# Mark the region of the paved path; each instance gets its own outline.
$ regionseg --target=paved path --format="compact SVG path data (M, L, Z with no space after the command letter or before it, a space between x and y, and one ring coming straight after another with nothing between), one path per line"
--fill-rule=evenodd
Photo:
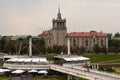
M28 65L24 64L23 65L21 64L22 65L18 64L20 65L16 64L6 64L8 63L4 64L4 67L11 69L27 69L25 70L32 69L50 69L64 73L75 76L80 77L81 77L91 80L120 80L120 75L116 75L108 73L98 71L92 70L91 69L89 73L85 68L81 68L80 66L74 66L70 67L66 66L68 67L64 66L52 64L45 65L41 66L43 65L38 65L32 64L34 65L30 64L29 65L27 64Z
M115 75L101 72L97 71L90 70L92 71L88 72L88 71L82 69L82 68L75 67L71 67L70 69L70 67L66 67L58 65L51 65L51 69L54 70L58 71L72 75L79 77L88 78L86 79L95 80L120 80L120 76Z

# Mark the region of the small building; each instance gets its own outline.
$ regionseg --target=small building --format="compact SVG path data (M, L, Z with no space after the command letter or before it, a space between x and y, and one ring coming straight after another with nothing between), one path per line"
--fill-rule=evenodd
M9 59L4 62L3 66L4 68L13 69L28 69L26 70L31 69L49 69L49 67L47 59L44 57L24 57L20 56L22 57L14 57Z
M77 66L81 66L82 67L86 65L86 64L89 65L90 63L90 58L85 57L76 55L57 55L59 56L54 56L55 60L54 62L55 64L59 64L67 67Z
M112 38L115 40L120 40L120 37L114 37L116 38Z

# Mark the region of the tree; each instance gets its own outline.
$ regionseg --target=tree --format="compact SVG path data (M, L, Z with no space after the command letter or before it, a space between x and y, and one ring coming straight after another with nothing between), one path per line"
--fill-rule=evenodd
M80 51L81 54L85 53L86 49L84 46L81 46L79 51Z
M109 48L108 51L110 52L119 53L120 51L119 47L120 49L120 40L111 39L113 40L109 40L108 44Z
M34 45L45 46L45 42L44 39L33 39L33 41L32 41Z
M7 43L5 43L3 51L6 53L15 53L16 52L15 47L15 41L9 40L7 41L5 42Z
M114 37L120 37L120 33L118 32L116 33L115 33Z
M53 51L51 47L49 47L46 49L47 53L52 53Z
M6 40L3 38L1 38L0 43L0 51L3 51Z
M78 47L75 46L71 47L71 53L74 54L72 53L77 53L77 48Z
M95 44L93 48L93 50L97 55L100 51L100 48L98 44Z
M44 46L40 46L39 49L41 52L41 53L45 54L46 52L46 47Z
M100 52L106 54L107 54L107 48L105 46L101 46L103 47L100 47Z
M107 34L108 39L111 40L113 35L111 34L113 33L108 33L110 34Z
M63 50L62 46L54 45L53 48L53 53L55 53L60 54Z

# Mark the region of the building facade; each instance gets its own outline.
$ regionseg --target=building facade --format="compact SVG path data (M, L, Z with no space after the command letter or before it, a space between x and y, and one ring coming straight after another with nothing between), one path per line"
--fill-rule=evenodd
M91 31L89 32L72 32L67 34L66 37L66 38L70 38L70 40L71 46L78 47L85 47L86 51L88 52L91 51L89 52L93 51L93 47L96 45L100 46L98 47L103 47L103 46L107 48L108 48L108 39L107 35L101 32Z
M58 11L57 18L52 20L52 28L51 30L43 31L43 33L39 35L39 38L41 38L45 40L45 46L48 47L53 47L54 45L58 45L62 46L67 45L67 41L69 37L70 38L70 42L71 46L75 46L80 47L82 46L86 48L86 51L92 51L93 48L96 43L97 45L98 43L99 47L106 46L104 47L108 48L108 38L106 34L101 32L92 31L88 32L75 32L67 33L66 23L66 19L62 19L61 13L60 12L60 8Z
M62 46L65 45L65 37L67 32L66 23L66 19L62 19L61 13L60 12L60 8L58 11L57 18L52 20L52 29L51 30L43 31L43 33L39 35L39 38L43 38L45 41L46 48L47 47L52 47L54 45L58 45Z

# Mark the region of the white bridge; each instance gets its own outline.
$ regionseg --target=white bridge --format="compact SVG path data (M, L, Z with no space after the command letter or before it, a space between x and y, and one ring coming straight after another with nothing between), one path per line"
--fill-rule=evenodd
M2 66L10 69L27 69L25 70L32 69L49 69L64 73L78 77L87 78L85 79L94 80L120 80L120 76L118 75L108 73L104 72L97 71L93 70L91 70L88 72L85 68L81 68L80 66L67 67L60 65L51 64L45 65L38 65L32 64L34 65L28 64L22 64L24 65L18 64L12 64L6 63Z
M98 71L92 70L89 72L83 68L81 68L78 66L68 67L57 65L50 65L50 68L53 70L68 74L73 75L79 77L85 78L91 80L120 80L120 76L118 75L106 73Z
M21 56L22 57L16 57L16 55L14 59L12 55L11 59L7 60L6 61L3 66L3 67L11 69L26 69L24 70L33 69L39 69L37 70L44 69L49 69L64 73L70 75L72 75L77 77L81 77L91 80L120 80L120 76L118 75L108 73L104 72L97 71L93 70L88 71L84 68L79 67L81 66L73 65L68 65L70 64L62 65L58 65L47 63L47 62L46 58L31 58L32 56L32 40L30 37L29 46L29 54L30 58L25 58ZM56 57L61 58L69 61L74 60L76 61L76 59L81 59L81 57L77 57L73 58L73 55L70 59L70 42L68 39L68 56L69 58L61 56L58 56ZM68 80L70 80L69 77L68 75ZM11 57L6 57L9 58ZM88 58L83 58L86 59Z

